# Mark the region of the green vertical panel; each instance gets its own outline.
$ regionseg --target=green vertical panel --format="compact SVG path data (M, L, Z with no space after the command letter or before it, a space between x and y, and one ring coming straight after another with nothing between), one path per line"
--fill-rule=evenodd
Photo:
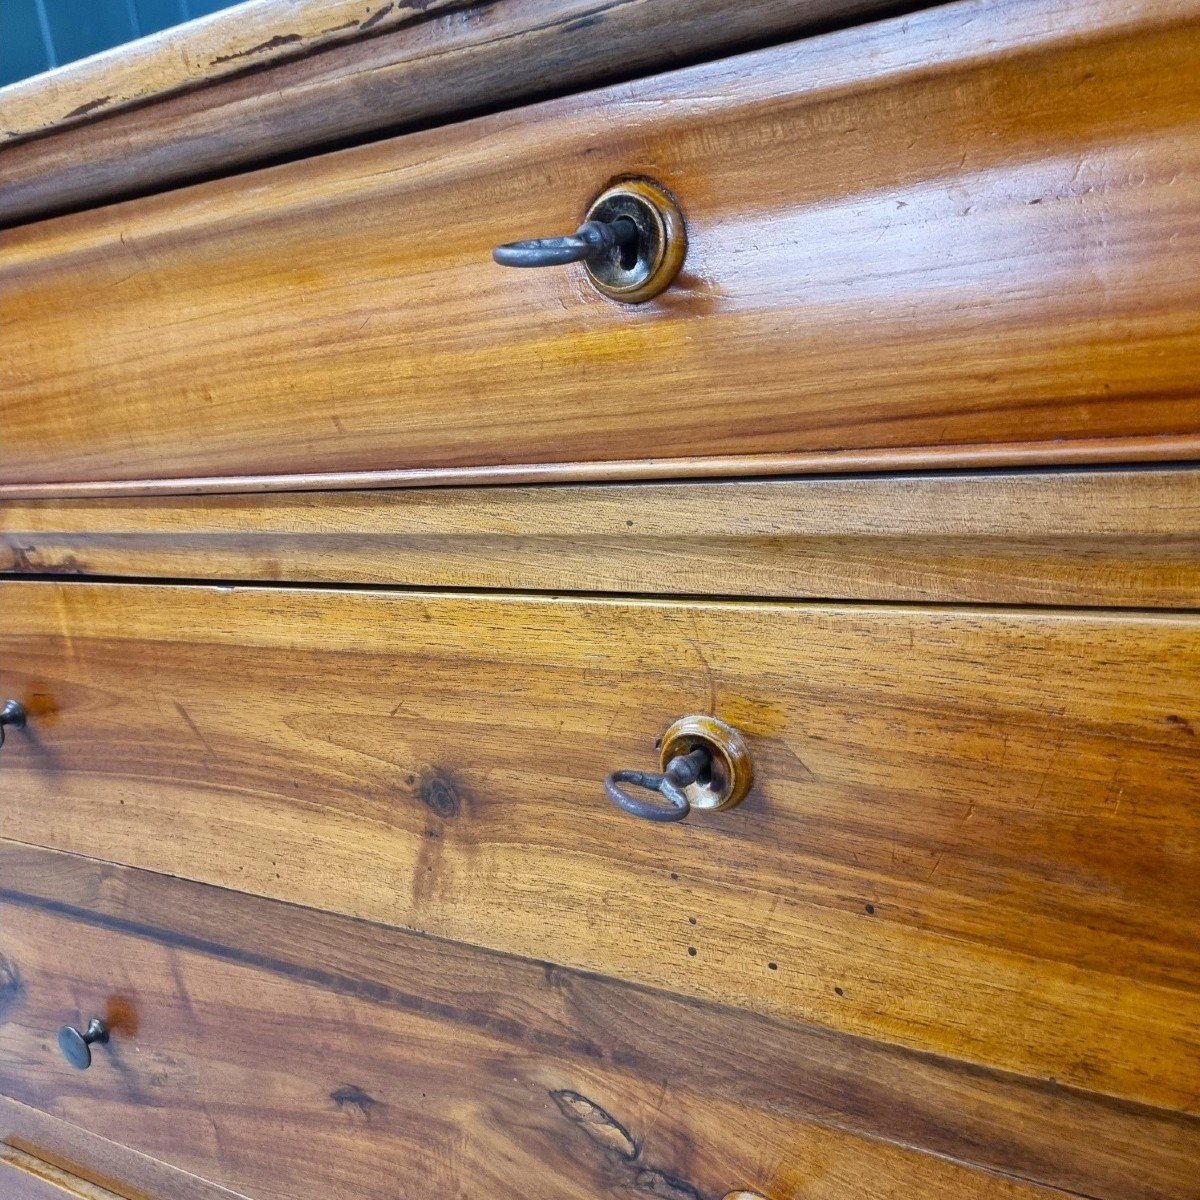
M0 0L0 86L45 71L50 65L39 24L35 0Z
M58 60L60 64L87 56L131 40L135 34L126 0L44 0L51 35Z

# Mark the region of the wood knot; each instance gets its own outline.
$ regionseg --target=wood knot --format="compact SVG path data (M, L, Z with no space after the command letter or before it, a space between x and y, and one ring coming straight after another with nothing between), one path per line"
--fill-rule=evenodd
M439 768L423 775L420 782L418 793L421 802L438 817L444 820L456 819L460 815L462 804L459 791L449 773Z
M626 1161L631 1161L637 1157L639 1149L629 1132L600 1106L579 1093L565 1089L549 1092L552 1098L564 1116L603 1149Z

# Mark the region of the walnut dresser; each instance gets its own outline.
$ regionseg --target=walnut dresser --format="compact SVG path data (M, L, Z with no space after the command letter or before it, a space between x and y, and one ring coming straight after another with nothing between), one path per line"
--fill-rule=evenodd
M1200 0L970 0L902 8L866 0L257 0L0 92L0 1200L1056 1200L1200 1199L1200 467Z

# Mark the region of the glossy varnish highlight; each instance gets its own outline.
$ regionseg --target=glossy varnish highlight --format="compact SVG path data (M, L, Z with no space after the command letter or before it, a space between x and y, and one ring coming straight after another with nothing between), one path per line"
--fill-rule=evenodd
M1200 354L1200 232L1191 218L1200 190L1195 4L1017 1L958 4L528 109L14 231L0 259L6 339L1 480L11 487L68 482L388 470L653 459L697 463L712 455L763 456L785 471L791 455L928 452L950 465L961 447L989 445L1052 459L1077 438L1171 458L1200 447L1200 411L1188 365ZM519 273L489 263L493 244L573 229L590 198L624 171L655 177L675 193L689 222L689 258L675 287L636 310L602 299L571 269Z

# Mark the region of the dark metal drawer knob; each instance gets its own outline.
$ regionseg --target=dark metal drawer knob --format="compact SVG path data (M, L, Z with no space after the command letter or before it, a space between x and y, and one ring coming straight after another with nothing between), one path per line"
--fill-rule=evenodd
M95 1043L104 1044L109 1041L109 1032L104 1023L98 1018L93 1018L89 1023L85 1032L81 1033L72 1026L63 1026L58 1033L58 1044L61 1052L68 1063L76 1069L84 1070L91 1066L92 1060L91 1046Z
M3 746L5 738L5 727L10 726L15 729L23 729L26 723L26 712L23 706L17 701L10 699L5 702L0 710L0 746Z
M605 779L605 792L610 800L627 813L653 822L670 822L684 819L694 809L725 810L741 802L753 784L753 766L745 740L736 729L712 717L692 716L676 721L667 731L660 743L661 773L617 769ZM630 788L649 793L656 799L641 797Z
M662 292L676 278L686 254L686 235L681 213L672 196L652 180L627 179L610 186L589 206L584 221L573 234L511 243L494 248L493 260L501 265L520 268L555 266L582 262L591 281L605 296L628 303L640 303Z

